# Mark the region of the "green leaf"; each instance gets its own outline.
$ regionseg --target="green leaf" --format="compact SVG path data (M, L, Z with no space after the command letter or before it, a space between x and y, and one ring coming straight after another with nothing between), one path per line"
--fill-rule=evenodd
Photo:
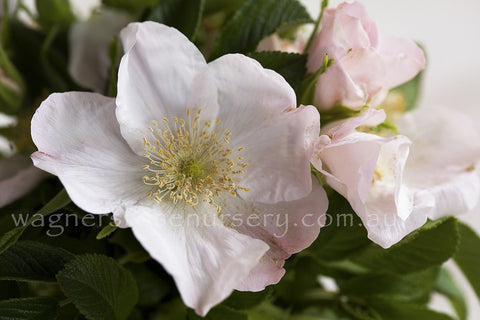
M70 198L65 190L62 190L50 201L36 213L30 217L30 219L25 222L25 224L9 231L0 238L0 254L16 243L27 227L35 220L45 216L54 212L64 207L71 202Z
M448 298L456 313L460 320L466 320L467 316L467 307L466 303L465 298L461 290L457 285L447 269L442 268L437 279L435 290L436 291L441 294Z
M257 292L234 291L223 303L223 304L236 310L241 310L250 309L264 302L271 295L272 291L269 287L265 288L267 289Z
M157 304L170 293L171 289L169 284L166 280L150 270L145 264L136 264L130 263L125 266L132 274L136 280L139 292L138 306L153 306Z
M0 320L51 320L56 318L58 306L57 301L51 298L43 297L37 297L33 298L12 299L0 301Z
M383 298L372 298L368 299L368 303L383 319L394 320L406 320L404 319L413 320L452 320L454 319L445 314L431 310L423 306L411 303L401 301L391 300Z
M247 0L228 23L223 27L218 36L211 54L210 61L228 53L246 53L254 51L261 40L266 37L274 33L281 27L288 25L295 25L312 22L311 18L304 7L296 0Z
M162 0L152 11L148 18L150 20L174 27L183 33L188 38L193 41L198 30L202 18L205 2L205 0Z
M457 251L454 257L454 260L469 281L477 296L480 300L480 256L478 253L480 246L480 237L468 226L462 223L459 224L460 239L460 243Z
M344 282L340 282L340 293L349 296L354 296L359 298L371 296L376 296L387 297L398 300L413 302L427 302L429 298L430 293L434 286L438 272L438 268L433 268L420 272L403 275L383 274L369 274L361 275Z
M268 52L265 51L261 52L255 52L248 54L248 56L260 62L264 68L270 69L275 71L284 77L287 82L294 88L300 84L306 72L306 66L307 56L302 54L289 53L277 51L270 51Z
M17 243L0 255L0 280L36 281L56 282L56 275L64 266L67 262L71 260L74 256L68 252L62 249L35 242L26 241Z
M101 255L93 255L89 254L80 256L68 263L63 270L57 276L58 281L64 293L74 304L87 319L126 319L137 302L138 298L138 289L135 280L130 272L124 268L114 260L108 257Z
M71 9L70 2L69 0L36 0L36 7L38 14L38 21L41 26L46 30L50 30L54 26L61 28L67 28L75 19L74 15Z
M98 234L96 237L97 240L99 240L109 236L110 235L115 231L116 231L118 227L110 223L102 229Z
M327 216L326 225L321 229L319 237L315 241L306 251L310 253L323 262L341 260L345 259L354 254L356 254L371 243L367 237L367 233L360 220L351 207L348 201L338 193L332 192L329 196L329 208L326 215Z
M366 255L358 262L371 269L377 271L382 271L401 274L416 272L441 264L453 256L457 248L458 236L458 229L457 220L453 217L447 217L432 222L428 222L421 228L412 233L400 242L386 250L378 248L372 251L372 255Z

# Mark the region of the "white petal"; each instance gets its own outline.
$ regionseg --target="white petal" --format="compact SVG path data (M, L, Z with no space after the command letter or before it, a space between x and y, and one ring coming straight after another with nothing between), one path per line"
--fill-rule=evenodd
M182 34L178 30L153 22L131 24L120 33L126 53L123 57L120 65L119 72L117 103L117 117L121 127L122 134L135 151L139 153L143 152L142 138L147 136L149 127L152 120L160 121L165 117L170 120L176 116L185 117L187 106L187 99L193 79L198 71L206 66L205 60L197 48Z
M109 47L112 40L120 31L124 27L134 19L125 12L105 8L100 11L94 12L92 16L88 21L75 23L71 28L69 36L70 49L69 72L74 80L79 84L86 88L91 89L99 93L104 93L106 89L110 66Z
M20 155L16 155L12 157L0 160L0 208L22 197L35 188L38 184L46 175L44 172L34 167L32 161L28 158Z
M128 208L125 216L127 223L131 226L136 237L154 259L161 263L166 270L173 276L185 304L203 316L215 305L219 303L229 295L240 281L244 279L268 249L268 245L261 241L257 240L226 227L205 207L195 211L191 209L174 211L174 207L166 204L156 207L145 207L137 206ZM195 217L200 218L196 222Z
M480 180L478 174L475 170L470 171L453 175L447 179L442 183L437 183L428 188L423 189L419 192L429 194L435 198L435 207L429 215L429 218L436 219L450 215L455 215L465 213L475 208L479 200L480 190Z
M412 209L409 216L405 219L401 218L398 213L396 190L395 185L388 187L384 185L380 188L372 188L366 207L356 209L356 213L359 215L368 231L368 236L371 240L384 248L388 248L399 241L409 233L421 227L427 220L427 216L433 207L434 203L432 197L418 197L414 194L412 195L408 190L404 190L405 198L401 201L410 201Z
M144 159L134 154L122 137L114 115L115 106L114 99L104 97L98 94L73 92L71 93L53 94L42 103L32 119L32 138L39 151L32 155L35 166L58 176L62 182L72 200L80 207L86 211L94 213L107 213L117 209L122 205L134 203L145 196L150 191L142 181Z
M239 185L251 191L239 191L242 197L247 200L271 203L293 200L303 197L311 191L311 180L309 162L312 150L313 141L319 134L319 118L317 110L311 106L296 108L296 99L293 90L283 78L275 72L263 68L258 62L241 55L234 54L224 56L209 64L206 72L196 79L191 101L204 106L204 101L210 101L211 108L218 108L218 116L219 122L216 126L216 132L231 131L229 147L234 150L243 147L242 156L248 165L244 170L245 174Z
M286 271L282 268L285 260L292 254L301 251L310 245L317 237L325 219L324 215L328 206L328 200L321 184L314 178L312 192L306 197L299 200L287 202L282 202L272 205L242 201L242 199L232 199L225 207L225 211L222 216L237 230L254 238L262 240L269 245L270 249L245 280L235 287L239 290L260 291L268 285L277 283Z
M406 135L412 140L413 144L408 164L409 170L407 179L410 185L421 186L423 182L431 181L437 178L442 179L441 174L460 173L473 166L480 160L480 135L475 124L468 116L453 109L439 108L420 108L406 114L398 120L397 125L399 132Z

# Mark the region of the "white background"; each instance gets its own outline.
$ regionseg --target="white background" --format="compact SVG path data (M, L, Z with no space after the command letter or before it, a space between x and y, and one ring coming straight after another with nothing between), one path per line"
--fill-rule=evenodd
M421 108L433 108L439 106L444 106L461 110L470 115L476 123L480 123L480 0L362 0L372 18L377 21L381 33L407 37L423 44L427 53L427 68L425 73L423 93L420 103ZM453 264L449 264L455 273L469 302L469 320L475 320L480 319L480 305L473 291ZM480 205L473 211L460 217L480 233ZM321 0L301 0L306 4L314 18L317 16ZM448 303L436 297L432 303L433 307L445 311L449 310ZM343 1L331 0L330 7L334 7Z

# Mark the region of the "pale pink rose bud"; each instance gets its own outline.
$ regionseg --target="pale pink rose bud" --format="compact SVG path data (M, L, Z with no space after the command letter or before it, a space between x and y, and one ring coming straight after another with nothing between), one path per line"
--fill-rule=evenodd
M309 52L307 67L308 72L314 73L321 67L325 54L335 62L319 78L317 84L314 100L315 105L321 110L326 110L336 105L342 105L353 109L357 109L365 105L376 106L383 100L388 89L395 87L415 77L425 66L425 57L423 52L412 40L387 36L379 35L377 25L368 15L364 6L360 2L341 3L336 9L326 9L322 19L320 31L313 42Z

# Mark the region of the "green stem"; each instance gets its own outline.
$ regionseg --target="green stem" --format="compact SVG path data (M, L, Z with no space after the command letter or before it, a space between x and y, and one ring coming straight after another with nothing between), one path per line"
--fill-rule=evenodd
M324 10L328 5L329 0L322 0L320 12L318 17L316 21L314 29L310 37L304 50L304 53L308 51L316 35L321 22L323 16Z

